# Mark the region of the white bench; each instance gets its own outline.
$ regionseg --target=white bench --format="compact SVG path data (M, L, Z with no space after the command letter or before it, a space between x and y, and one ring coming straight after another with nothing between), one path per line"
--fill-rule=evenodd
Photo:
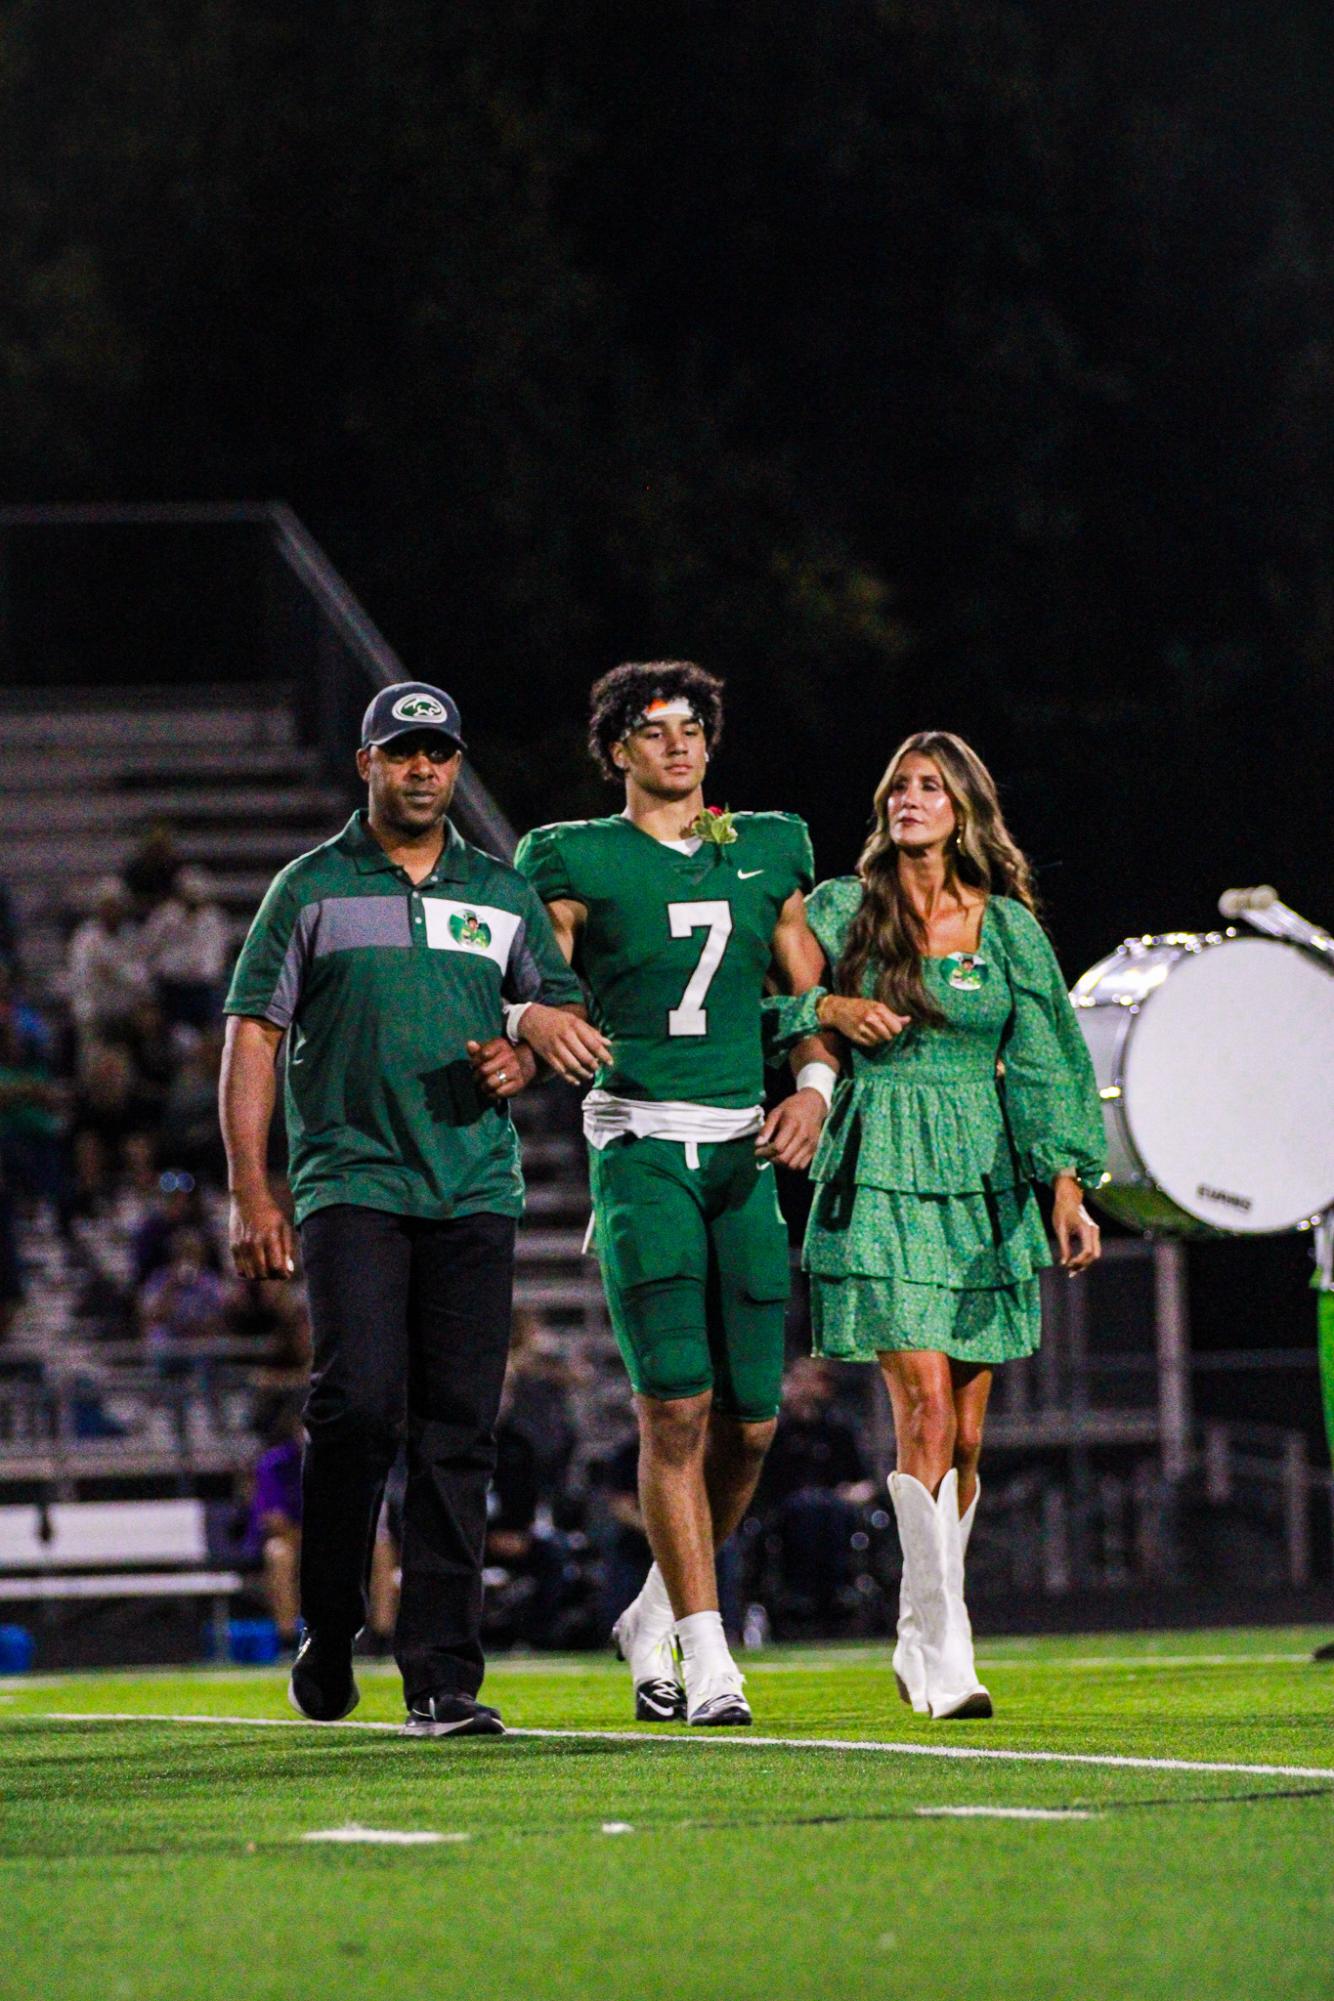
M0 1505L0 1604L166 1596L211 1599L215 1640L224 1658L229 1598L246 1583L238 1572L209 1567L204 1503L189 1499Z

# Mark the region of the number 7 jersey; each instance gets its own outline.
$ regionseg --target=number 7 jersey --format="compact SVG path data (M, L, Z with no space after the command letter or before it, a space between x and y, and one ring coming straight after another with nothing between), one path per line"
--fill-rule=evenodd
M780 910L794 890L809 891L814 880L810 834L801 818L782 813L735 814L736 841L722 847L704 842L692 856L657 840L623 816L561 823L536 829L522 839L514 860L544 902L576 900L587 910L573 964L590 992L592 1018L613 1045L613 1061L595 1079L599 1088L621 1097L743 1109L763 1098L760 1004Z

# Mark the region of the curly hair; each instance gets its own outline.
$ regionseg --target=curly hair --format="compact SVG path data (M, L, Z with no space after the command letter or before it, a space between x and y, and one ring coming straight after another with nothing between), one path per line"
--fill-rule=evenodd
M878 964L876 995L894 1010L923 1025L941 1026L945 1019L925 989L921 962L924 943L920 923L903 893L898 874L897 852L889 832L890 791L905 756L915 752L934 759L954 809L957 824L945 856L949 882L1015 898L1035 913L1030 866L1005 825L994 781L984 763L964 740L949 732L929 731L912 734L896 750L874 795L874 823L857 865L864 896L849 932L836 974L837 991L859 996L868 963Z
M611 760L611 746L627 736L651 700L684 698L690 702L704 728L707 746L711 754L720 742L723 725L723 681L688 660L622 663L601 677L592 687L588 743L591 754L608 781L619 783L624 775Z

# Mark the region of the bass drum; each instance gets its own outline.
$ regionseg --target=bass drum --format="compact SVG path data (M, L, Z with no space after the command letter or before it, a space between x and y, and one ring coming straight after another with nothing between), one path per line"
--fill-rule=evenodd
M1177 1236L1270 1234L1306 1227L1334 1202L1334 972L1313 955L1284 942L1228 932L1132 938L1080 978L1071 995L1097 1072L1109 1152L1109 1178L1094 1198L1112 1216L1145 1232Z

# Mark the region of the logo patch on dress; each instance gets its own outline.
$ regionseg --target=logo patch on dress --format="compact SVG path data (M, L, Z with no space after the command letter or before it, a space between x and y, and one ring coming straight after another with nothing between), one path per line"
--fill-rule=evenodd
M491 942L492 934L490 928L471 910L451 913L448 922L450 934L458 943L466 947L485 951Z
M970 992L979 990L987 979L989 972L988 962L978 953L957 953L948 956L943 962L949 986L955 990Z

